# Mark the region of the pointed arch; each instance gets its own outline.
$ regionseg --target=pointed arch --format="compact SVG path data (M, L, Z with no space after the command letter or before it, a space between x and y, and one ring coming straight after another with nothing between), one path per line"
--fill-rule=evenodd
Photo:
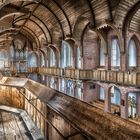
M137 65L137 49L135 39L132 37L129 42L128 49L128 67L136 67Z
M73 67L73 49L71 45L69 45L71 44L65 41L62 41L62 55L61 59L62 63L61 66L62 68L69 67Z
M100 61L98 62L100 62L100 66L105 66L105 56L104 52L105 52L104 48L101 44L100 47L100 57L99 55L100 59L99 57Z
M117 38L112 38L111 47L111 66L115 68L120 67L120 49L119 45L118 40Z

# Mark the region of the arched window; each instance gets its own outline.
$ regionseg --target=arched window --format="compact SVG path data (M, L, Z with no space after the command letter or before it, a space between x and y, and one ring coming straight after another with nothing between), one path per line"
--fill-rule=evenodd
M111 52L111 66L115 67L119 67L120 65L120 49L118 44L118 40L117 39L113 39L112 41Z
M5 68L3 67L8 66L8 55L6 51L4 50L3 49L0 53L0 68Z
M37 67L37 57L35 53L30 53L28 57L28 67Z
M81 58L80 53L80 49L81 48L77 47L77 68L81 68Z
M111 103L116 105L120 105L121 94L119 89L118 88L113 86L111 89Z
M72 66L72 49L68 43L64 41L62 43L62 68L63 68L67 67Z
M66 83L65 79L61 79L61 82L59 88L61 92L66 93Z
M83 99L82 94L82 87L83 85L81 81L78 81L77 86L77 91L76 98L77 98L81 100Z
M100 48L100 66L105 66L105 61L104 48L102 45Z
M131 39L129 44L128 51L128 66L131 67L135 67L137 64L136 60L137 62L137 54L135 41L132 39Z
M41 67L45 66L45 58L43 53L41 51Z
M132 118L135 117L136 117L137 109L137 94L135 93L128 93L128 106L129 104L128 111L128 116Z
M50 49L50 67L56 66L55 65L55 54L53 50L54 49Z
M103 87L100 87L99 92L99 99L101 100L105 100L105 91Z
M67 83L67 93L71 96L73 96L74 88L73 80L68 80Z

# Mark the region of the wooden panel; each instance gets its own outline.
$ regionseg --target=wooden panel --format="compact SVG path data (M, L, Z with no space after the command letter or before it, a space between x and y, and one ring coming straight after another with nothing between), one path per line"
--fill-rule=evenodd
M23 97L16 88L7 87L3 86L0 86L0 104L1 104L14 107L24 109L24 98Z
M124 82L124 73L120 71L117 73L117 83L119 84L123 84Z
M101 75L101 81L106 81L106 71L104 70L102 70L100 71Z

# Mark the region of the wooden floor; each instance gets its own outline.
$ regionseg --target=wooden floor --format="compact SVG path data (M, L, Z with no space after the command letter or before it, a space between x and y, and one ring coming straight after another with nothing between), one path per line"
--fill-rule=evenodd
M26 128L26 127L23 122L21 118L16 114L15 114L8 112L0 110L0 140L33 140L30 134Z

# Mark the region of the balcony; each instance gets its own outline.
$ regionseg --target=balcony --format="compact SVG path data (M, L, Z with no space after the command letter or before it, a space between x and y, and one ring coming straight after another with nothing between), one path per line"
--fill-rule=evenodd
M80 80L89 80L105 82L109 83L113 83L126 86L133 86L140 87L140 72L129 72L121 71L103 70L88 70L74 69L70 69L52 68L39 68L38 70L39 74L45 75L49 75L61 77L73 79Z
M113 83L126 86L131 86L140 87L140 72L129 72L123 71L105 70L86 70L67 68L68 69L54 68L45 68L29 67L26 72L23 72L27 74L34 73L38 73L42 75L47 75L60 77L73 79L78 80L88 80L104 82L109 83ZM9 70L13 76L14 75L18 73L24 73L20 71L19 70L18 72L16 68L12 68L14 69L9 69ZM1 72L7 72L7 68L6 70L2 69Z

